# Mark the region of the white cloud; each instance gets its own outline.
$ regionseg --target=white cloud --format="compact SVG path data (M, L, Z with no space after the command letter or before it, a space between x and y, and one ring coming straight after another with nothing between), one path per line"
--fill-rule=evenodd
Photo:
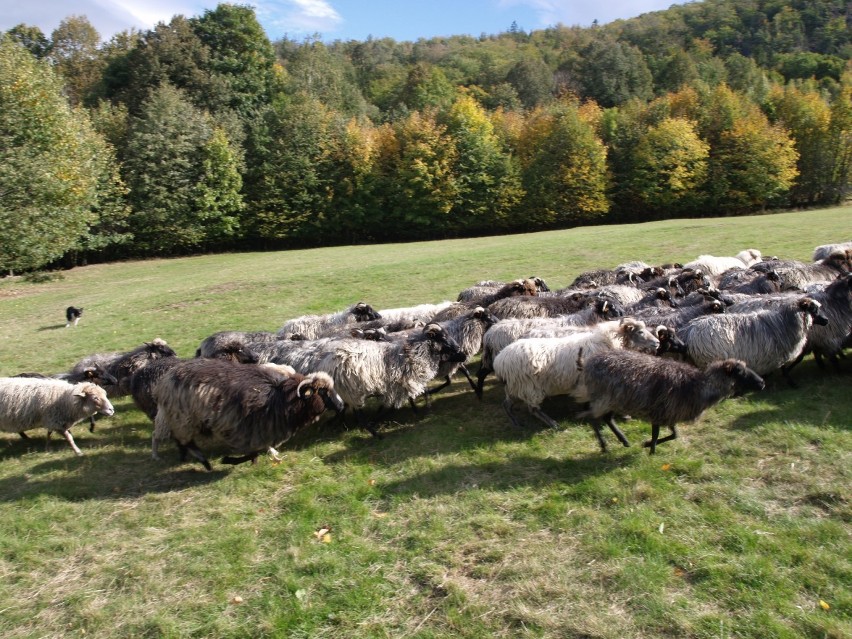
M258 18L265 26L268 38L275 39L285 34L304 33L310 34L317 32L324 33L336 30L343 21L342 17L327 0L256 0L256 11Z

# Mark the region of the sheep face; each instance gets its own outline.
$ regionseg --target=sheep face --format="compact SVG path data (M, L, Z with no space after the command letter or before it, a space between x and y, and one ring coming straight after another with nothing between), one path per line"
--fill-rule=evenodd
M477 306L472 313L472 317L483 322L487 329L496 324L500 319L483 307Z
M85 382L78 385L74 391L73 395L80 400L83 405L90 414L99 413L108 416L114 415L114 408L107 398L105 390L96 384Z
M809 297L804 297L799 300L798 305L799 309L813 318L813 323L820 326L826 326L829 322L827 317L821 312L821 304Z
M368 304L359 301L352 309L352 312L357 322L371 321L381 318L381 315Z
M629 318L624 318L621 323L620 330L624 342L630 349L641 352L651 353L655 353L659 350L660 344L659 339L646 328L643 322Z
M86 380L99 386L110 385L114 385L118 383L117 378L105 370L100 364L83 369L82 373Z
M297 393L300 398L305 401L309 401L311 397L317 396L321 399L326 409L333 410L341 414L344 410L344 403L342 399L333 388L333 380L327 373L318 372L307 376L297 387ZM318 419L319 415L315 418Z
M151 343L144 343L149 353L148 358L153 359L160 357L174 357L178 355L172 348L167 345L166 341L156 337Z
M533 281L535 285L538 292L550 292L550 290L543 279L539 277L531 277L527 278Z
M677 337L675 330L664 325L659 325L653 330L659 342L659 346L657 352L657 356L666 353L673 353L682 354L687 352L687 348L685 343L681 339Z
M439 353L441 362L464 362L466 357L460 346L439 324L432 323L423 328L423 335L429 340L433 348Z
M224 345L216 355L216 358L228 360L236 363L251 364L257 364L259 360L258 355L252 350L239 341L235 341Z
M757 391L763 390L765 386L763 378L747 366L745 362L740 360L731 359L718 362L711 366L719 366L724 372L733 381L734 387L734 395L740 395L752 390Z
M624 315L623 309L618 305L609 300L600 298L594 301L595 310L602 320L603 321L608 321L618 319Z

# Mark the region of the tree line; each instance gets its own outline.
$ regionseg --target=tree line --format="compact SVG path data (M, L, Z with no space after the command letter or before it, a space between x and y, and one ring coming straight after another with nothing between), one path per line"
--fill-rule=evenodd
M431 239L689 216L745 214L769 208L819 206L841 203L848 193L852 151L852 43L847 5L839 1L711 0L590 28L558 26L527 33L513 24L504 34L398 41L387 38L325 43L318 37L269 42L251 7L224 3L195 17L177 16L147 32L125 31L104 42L84 16L68 16L48 38L35 27L19 25L0 35L0 197L0 271L7 273L127 257L180 255L195 252Z

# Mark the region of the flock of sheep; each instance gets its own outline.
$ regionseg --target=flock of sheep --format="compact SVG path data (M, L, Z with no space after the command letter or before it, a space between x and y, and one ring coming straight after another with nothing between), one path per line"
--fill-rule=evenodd
M605 424L623 445L630 445L614 419L625 414L649 420L652 428L648 449L677 437L676 424L695 420L704 410L728 397L764 387L762 376L779 370L791 385L790 370L810 352L821 367L825 357L836 367L844 349L852 345L852 242L816 247L812 262L765 257L752 248L733 257L701 256L691 263L654 266L637 261L579 274L569 286L552 292L541 278L480 282L460 292L457 301L377 310L362 301L339 312L293 318L275 332L222 331L203 339L194 358L182 359L160 338L127 352L89 355L68 372L51 377L30 373L0 379L0 430L22 435L39 425L63 435L77 455L81 453L69 431L73 425L96 414L112 415L111 399L128 395L153 422L152 453L156 459L161 441L173 439L183 460L189 456L212 468L199 443L211 439L229 450L222 463L254 462L261 453L277 454L276 448L331 409L341 415L350 408L359 425L380 436L364 411L368 398L378 398L380 410L397 408L441 390L459 370L465 375L474 393L481 399L486 378L493 373L505 388L504 408L512 424L519 427L518 404L550 427L558 424L540 408L547 397L567 394L586 409L577 417L590 419L601 449L607 450L601 427ZM481 352L476 381L464 365ZM671 432L660 437L663 425Z

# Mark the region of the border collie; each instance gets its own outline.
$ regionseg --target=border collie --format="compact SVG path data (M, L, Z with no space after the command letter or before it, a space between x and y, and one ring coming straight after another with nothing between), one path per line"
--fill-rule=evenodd
M76 326L83 312L83 307L78 308L73 306L69 306L66 310L66 317L67 323L65 327Z

